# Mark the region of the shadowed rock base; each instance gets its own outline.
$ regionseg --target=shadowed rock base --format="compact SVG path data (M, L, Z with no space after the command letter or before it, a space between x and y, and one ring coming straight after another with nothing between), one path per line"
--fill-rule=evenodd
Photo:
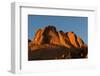
M78 48L74 49L70 49L62 46L53 45L45 44L47 45L43 45L37 46L36 45L31 49L29 49L28 54L28 60L48 60L61 59L73 59L86 58L87 53L83 53L85 52L83 50L85 49Z

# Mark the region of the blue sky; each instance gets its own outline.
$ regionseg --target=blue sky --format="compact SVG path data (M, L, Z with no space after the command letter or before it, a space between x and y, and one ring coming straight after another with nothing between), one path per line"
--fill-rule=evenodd
M37 29L42 28L43 28L48 25L52 25L56 27L58 31L63 30L61 31L67 32L71 31L75 32L77 36L79 36L83 39L85 43L88 43L88 17L84 17L72 16L54 16L40 15L28 15L28 38L31 39L33 38L35 33Z

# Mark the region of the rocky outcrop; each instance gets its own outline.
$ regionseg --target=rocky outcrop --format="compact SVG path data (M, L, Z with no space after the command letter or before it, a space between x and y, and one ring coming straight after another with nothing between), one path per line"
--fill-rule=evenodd
M44 43L51 44L59 44L60 43L58 33L55 27L53 26L47 26L46 28L45 26L42 36L43 34L43 39Z
M41 29L37 30L35 35L33 39L29 41L27 42L29 42L28 46L29 52L29 60L40 60L55 59L64 59L79 58L86 58L88 53L88 47L80 37L76 37L78 36L73 32L68 32L64 33L63 31L59 31L53 26L47 26L43 29Z
M67 36L68 36L71 43L74 47L78 48L79 47L79 43L77 41L77 37L75 33L73 32L67 32Z
M55 27L53 26L49 26L47 27L43 28L45 29L40 29L37 31L33 40L33 42L35 45L48 44L60 44L59 41L60 43L59 39L58 32L57 32Z
M68 48L72 48L72 44L71 44L69 39L67 35L68 34L66 34L62 31L57 32L59 33L59 36L60 44Z
M77 37L77 41L80 47L82 47L84 45L84 41L79 37Z
M35 36L32 41L34 43L32 44L39 45L43 42L40 42L43 40L41 39L42 37L42 29L38 29L36 32Z

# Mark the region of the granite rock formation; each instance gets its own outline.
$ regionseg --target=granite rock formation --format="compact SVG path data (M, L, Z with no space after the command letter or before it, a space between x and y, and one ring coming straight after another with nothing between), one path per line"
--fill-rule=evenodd
M81 37L77 36L74 32L69 32L57 31L56 27L52 26L46 26L46 27L42 29L38 29L35 34L34 38L32 40L28 40L29 44L28 45L28 60L46 60L50 59L48 60L53 59L66 59L81 58L87 58L88 51L88 47L87 44L85 44Z

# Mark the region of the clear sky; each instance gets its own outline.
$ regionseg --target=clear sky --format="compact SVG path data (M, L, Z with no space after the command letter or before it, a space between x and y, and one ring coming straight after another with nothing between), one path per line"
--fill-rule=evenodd
M67 32L71 31L75 32L77 36L79 36L83 39L85 43L88 43L88 17L84 17L72 16L54 16L40 15L28 15L28 38L31 39L33 38L35 33L37 29L42 28L43 28L48 25L52 25L55 26L58 31L61 30L65 32Z

